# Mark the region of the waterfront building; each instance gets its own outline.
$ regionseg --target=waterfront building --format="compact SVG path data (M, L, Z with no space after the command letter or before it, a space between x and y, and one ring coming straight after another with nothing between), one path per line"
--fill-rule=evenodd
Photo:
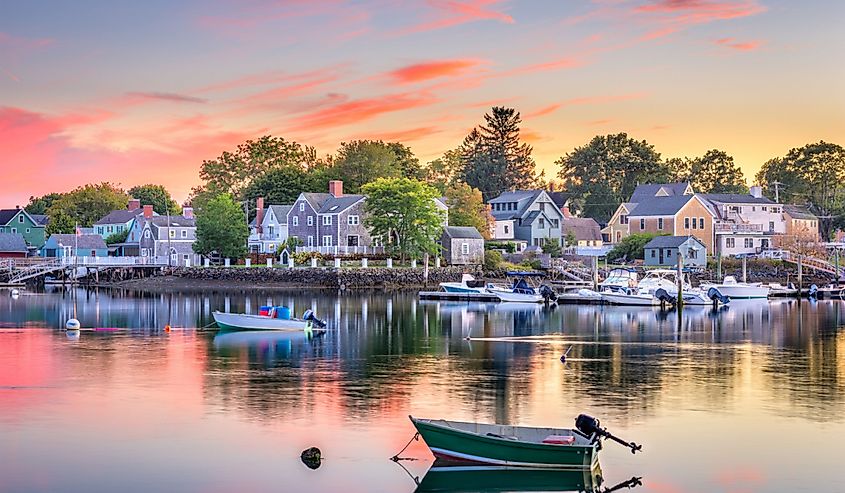
M289 236L297 238L300 251L319 251L325 253L348 253L363 252L373 247L373 241L364 225L364 208L365 196L358 194L343 194L343 181L335 180L329 182L329 193L301 193L288 212L287 222Z
M129 230L133 221L138 215L144 213L139 199L129 199L126 209L113 210L95 222L93 226L95 235L96 233L105 239L114 234ZM154 216L159 214L153 212Z
M699 195L685 195L656 196L638 203L629 217L630 234L647 233L667 234L674 236L695 236L705 245L708 251L713 251L713 229L715 214L710 205Z
M184 207L181 215L154 215L151 205L143 205L142 212L132 222L126 242L116 245L119 255L147 257L165 260L171 265L178 266L195 266L201 262L201 256L193 252L193 245L196 240L196 226L192 207Z
M45 235L45 220L42 216L34 217L28 213L25 209L18 207L12 209L0 209L0 233L8 233L21 235L26 243L30 253L34 253L44 245L46 240Z
M529 246L541 246L551 239L561 240L561 222L563 218L563 213L545 190L519 190L506 192L489 201L490 211L494 219L494 223L491 228L491 240L498 241L511 241L515 240L523 242Z
M575 242L573 245L567 244L566 247L601 247L603 244L601 229L598 223L593 218L579 218L566 215L562 221L562 234L564 240L571 235L574 236Z
M472 227L445 226L441 240L444 258L449 265L479 265L483 264L484 258L484 239L477 229Z
M695 236L657 236L648 242L644 248L644 265L649 266L657 266L664 267L677 265L678 257L682 258L684 267L706 267L707 259L707 250L705 244Z
M715 213L714 228L714 251L723 256L730 256L754 254L773 247L775 236L786 234L786 222L784 218L784 207L763 196L761 186L752 186L749 194L704 194L700 195L711 207Z
M102 237L96 234L52 234L41 249L41 255L44 257L59 258L68 257L108 257L108 248Z
M28 248L26 242L21 234L17 233L0 233L0 258L22 258L27 256L28 252Z
M263 198L258 198L256 202L256 216L250 224L250 234L248 240L248 247L250 252L264 254L275 254L283 250L288 238L288 215L293 205L269 205L265 207Z
M617 243L630 234L629 218L639 202L649 200L656 197L666 197L689 196L695 194L690 182L677 182L679 183L655 184L641 184L636 187L629 201L619 205L607 224L602 230L603 240L613 244Z
M789 237L803 237L810 241L819 241L818 217L812 213L804 206L792 205L783 205L783 211L785 235Z

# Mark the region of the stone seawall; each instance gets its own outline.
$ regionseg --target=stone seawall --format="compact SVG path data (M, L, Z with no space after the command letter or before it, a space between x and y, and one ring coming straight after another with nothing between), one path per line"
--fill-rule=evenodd
M328 268L233 268L174 268L164 275L183 280L218 283L222 284L253 285L257 287L264 285L278 285L312 287L347 288L359 288L387 286L392 287L411 287L436 286L442 282L460 281L462 274L467 272L465 268L451 267L429 269L428 281L426 282L423 269L393 268L340 269ZM473 275L481 275L475 271Z

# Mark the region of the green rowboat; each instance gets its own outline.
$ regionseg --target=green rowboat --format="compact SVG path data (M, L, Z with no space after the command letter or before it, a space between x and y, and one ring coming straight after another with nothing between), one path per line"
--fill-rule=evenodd
M429 419L419 419L411 416L410 419L436 458L451 461L458 461L505 466L540 468L591 470L596 466L600 447L598 437L585 435L573 429L538 428ZM544 443L544 441L560 441L572 443ZM572 437L567 440L557 440L553 437Z
M431 492L499 492L522 491L559 491L595 493L599 491L602 483L601 468L597 465L591 470L571 470L524 468L478 465L455 465L437 460L422 479L416 489L416 493Z

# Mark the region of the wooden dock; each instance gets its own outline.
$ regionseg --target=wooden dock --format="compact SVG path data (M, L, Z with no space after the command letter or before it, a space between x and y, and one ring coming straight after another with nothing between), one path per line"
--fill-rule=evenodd
M426 300L438 300L461 301L499 302L500 300L496 295L487 293L459 292L431 291L422 291L418 293L419 299Z

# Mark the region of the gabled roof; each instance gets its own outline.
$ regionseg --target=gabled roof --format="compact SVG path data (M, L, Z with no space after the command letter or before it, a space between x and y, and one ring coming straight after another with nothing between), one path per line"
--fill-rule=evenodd
M0 225L5 225L9 223L19 212L23 212L27 216L31 218L36 224L40 224L28 213L23 209L14 208L16 209L0 209Z
M49 217L45 214L30 214L30 215L36 223L40 225L45 226L50 223L49 222Z
M696 242L702 245L704 244L699 239L694 236L657 236L648 242L643 248L675 248L679 247L691 239Z
M157 228L166 227L196 227L195 220L194 218L189 218L179 215L181 216L155 216L149 219L146 219L151 225Z
M762 204L764 205L775 204L774 202L766 197L755 197L749 194L699 194L699 196L710 202L719 203L750 204Z
M60 245L73 247L75 244L78 248L87 249L104 249L108 248L101 236L94 234L84 234L77 237L75 234L52 234L46 243L52 246L60 246Z
M329 199L333 197L330 193L302 193L302 195L315 211L319 211L324 203Z
M28 253L27 245L22 235L18 233L0 233L0 252Z
M691 200L693 200L694 195L677 195L679 196L657 197L651 197L638 204L633 212L629 213L629 217L652 216L673 216Z
M476 239L483 240L483 236L479 233L477 229L473 227L449 226L444 228L444 234L449 237L453 239Z
M644 198L651 198L661 196L679 196L684 195L686 191L691 190L691 186L689 182L679 182L681 183L658 184L641 184L637 186L631 197L631 202L640 202Z
M547 194L558 207L562 209L566 204L572 196L573 194L567 192L557 191L552 192L547 192Z
M491 210L491 213L495 219L499 220L523 217L526 213L527 208L545 191L542 190L519 190L515 191L505 192L488 202L489 204L506 203L517 203L516 210Z
M269 207L273 212L277 220L281 224L287 224L287 215L293 206L291 205L270 205Z
M127 209L114 210L94 223L95 225L118 224L123 224L128 222L135 218L139 214L143 212L143 208L139 208L131 210Z
M794 219L798 219L811 220L818 219L818 217L809 211L805 206L789 205L784 205L783 208L785 213L787 213L790 217Z
M562 220L562 233L565 237L571 230L574 233L576 240L584 241L597 240L602 240L600 225L592 218L583 218L569 217Z
M321 207L316 211L320 214L334 214L339 213L347 209L357 202L364 198L364 195L350 194L337 197L329 195L329 198L323 202Z

